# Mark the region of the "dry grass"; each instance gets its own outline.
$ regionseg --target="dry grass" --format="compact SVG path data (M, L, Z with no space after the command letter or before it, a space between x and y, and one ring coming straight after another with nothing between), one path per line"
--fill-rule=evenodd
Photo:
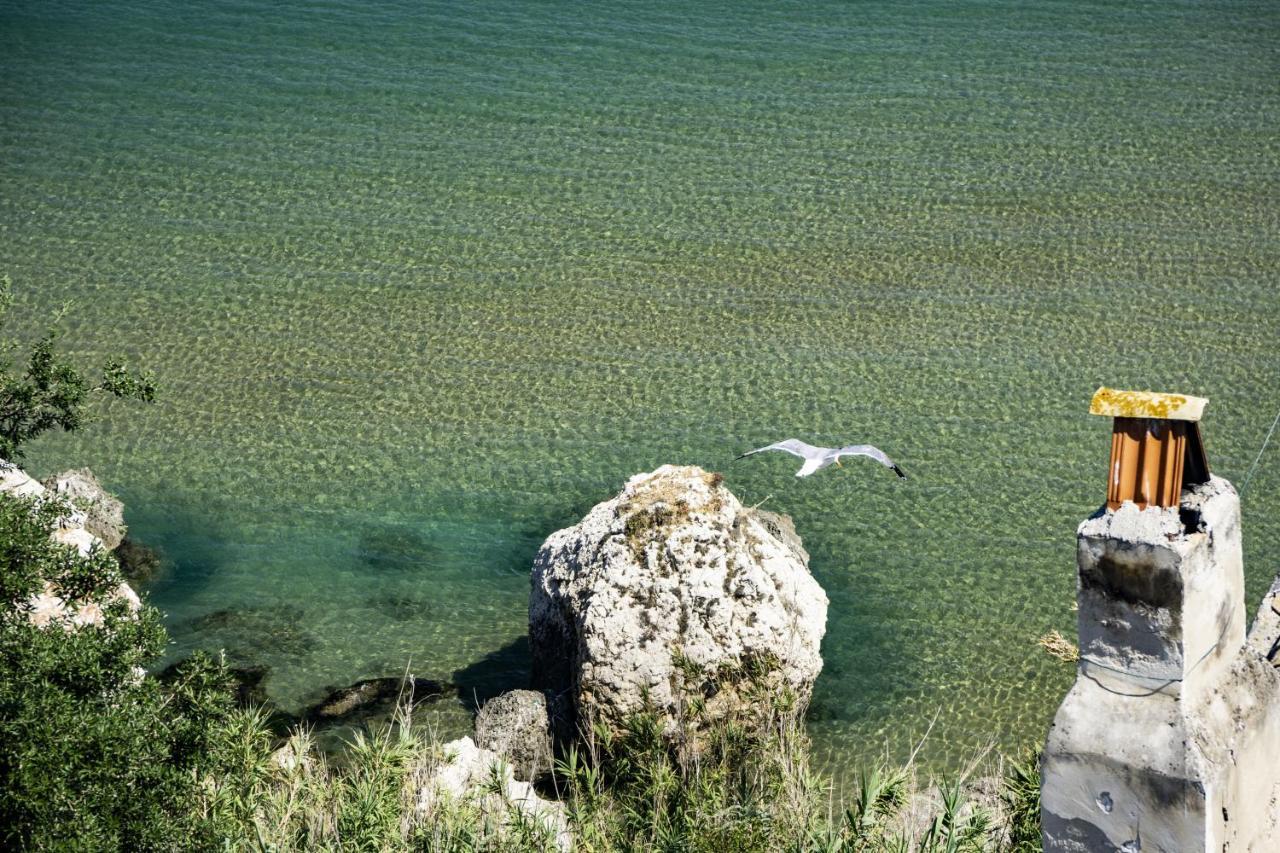
M695 693L680 707L674 727L653 709L633 716L621 731L590 725L557 764L553 792L564 804L574 851L650 853L669 850L709 853L723 851L912 851L916 853L1019 853L1038 849L1038 776L1034 757L1004 769L1003 779L978 775L989 764L982 755L950 780L923 779L911 759L904 768L883 763L859 774L849 802L839 803L829 780L811 769L801 707L793 701L758 698L773 711L746 719L703 720L706 710ZM419 793L446 759L436 738L413 727L407 702L394 726L357 738L342 761L326 762L305 731L295 733L282 750L270 751L261 715L247 714L231 737L241 745L242 761L222 778L206 780L205 807L222 831L224 850L533 851L557 850L555 833L502 799L498 784L476 798L436 797L425 809ZM749 667L740 672L709 674L748 691L768 667Z

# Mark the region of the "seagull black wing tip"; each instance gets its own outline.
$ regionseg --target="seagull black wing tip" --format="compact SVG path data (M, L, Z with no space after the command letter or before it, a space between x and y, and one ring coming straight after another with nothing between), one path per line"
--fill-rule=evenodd
M901 468L895 464L892 466L892 470L896 473L899 478L905 479L907 475L903 472Z

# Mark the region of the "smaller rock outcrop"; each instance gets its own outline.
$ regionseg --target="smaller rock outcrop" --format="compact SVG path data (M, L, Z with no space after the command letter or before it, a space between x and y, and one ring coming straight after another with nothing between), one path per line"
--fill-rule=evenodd
M114 601L123 601L130 610L136 613L141 607L140 599L128 583L123 582L101 601L82 602L74 605L63 598L51 582L46 581L41 592L28 602L28 618L32 624L42 628L52 625L59 625L68 630L90 625L101 625L104 621L103 607ZM55 542L75 548L82 556L88 556L97 548L104 548L103 542L86 528L88 512L73 505L60 520L51 537ZM48 498L48 489L10 461L0 459L0 492L16 497L42 500Z
M631 478L618 496L595 506L579 524L550 535L536 556L528 614L534 686L568 695L580 722L587 718L619 729L629 715L645 709L665 714L670 732L691 684L698 690L705 718L752 718L772 711L756 690L737 689L748 681L777 695L789 694L803 708L823 663L818 649L825 630L827 597L807 569L808 557L787 518L744 507L716 475L695 467L666 466Z
M469 736L442 745L439 760L426 769L424 777L417 785L417 809L420 817L429 820L435 812L448 807L451 802L479 806L485 825L505 826L518 817L539 823L545 828L558 848L567 851L573 847L563 803L541 798L530 783L515 779L510 765L494 751L478 747Z
M520 781L535 782L549 775L552 769L552 725L547 696L541 692L526 690L515 690L496 696L479 709L475 722L475 739L479 747L493 751L510 765L515 778Z
M127 529L123 514L123 504L117 497L106 490L88 467L65 471L45 480L43 484L47 490L65 499L75 508L85 513L83 528L99 539L106 550L115 550L124 539Z

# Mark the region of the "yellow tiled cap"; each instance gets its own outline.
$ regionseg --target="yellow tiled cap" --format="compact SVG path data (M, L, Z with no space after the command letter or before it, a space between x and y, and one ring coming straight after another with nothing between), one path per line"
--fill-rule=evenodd
M1114 417L1150 418L1189 421L1194 422L1199 421L1208 399L1180 394L1122 390L1100 387L1093 396L1089 410L1089 414Z

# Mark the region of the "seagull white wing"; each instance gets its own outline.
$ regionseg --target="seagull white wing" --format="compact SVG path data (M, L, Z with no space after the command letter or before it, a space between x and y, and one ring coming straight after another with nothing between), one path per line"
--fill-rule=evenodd
M797 439L787 439L767 446L748 451L737 457L738 459L761 452L774 450L787 452L798 457L808 460L817 458L824 449L815 447Z
M866 456L893 470L901 478L906 478L905 473L882 451L871 445L850 445L838 449L835 454L836 458L847 455Z
M814 473L824 467L824 460L821 458L808 458L805 462L801 469L796 473L795 477L805 477Z

